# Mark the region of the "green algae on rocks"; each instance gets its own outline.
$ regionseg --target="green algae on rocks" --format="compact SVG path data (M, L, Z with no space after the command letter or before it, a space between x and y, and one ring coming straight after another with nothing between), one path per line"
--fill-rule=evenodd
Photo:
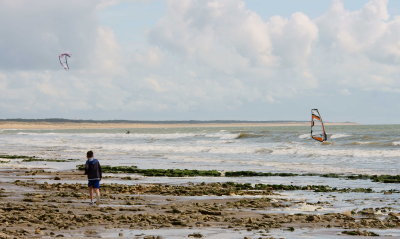
M222 176L231 177L259 177L257 176L271 177L275 176L282 177L312 176L324 177L329 178L339 178L355 180L359 179L368 180L372 180L373 182L390 183L400 183L400 175L352 175L336 174L332 173L326 174L304 173L305 174L289 173L276 173L266 172L244 171L228 171L223 174L217 170L202 170L180 169L140 169L135 166L112 166L106 165L102 166L103 172L110 173L132 173L141 174L145 176L155 176L178 177L188 177L199 176L218 177ZM77 170L84 170L84 165L77 165Z
M232 182L218 183L203 183L198 184L182 185L164 185L160 184L144 185L133 185L111 184L103 184L102 188L105 192L112 193L142 193L164 195L181 195L190 196L213 195L221 196L224 195L268 195L272 193L272 191L282 191L305 190L317 192L337 192L344 193L357 192L370 193L375 192L371 189L367 188L337 188L324 185L311 185L303 186L274 184L257 184L253 185L249 183L236 183ZM57 191L71 189L76 191L86 189L85 185L79 184L63 184L59 183L51 184L46 183L42 184L30 183L24 182L17 180L14 184L22 186L35 186L41 189L52 189Z
M145 176L155 176L178 177L187 177L200 176L217 177L222 176L220 172L216 170L200 170L178 169L139 169L135 166L112 166L106 165L102 167L102 172L107 173L132 173L141 174ZM85 165L78 165L77 168L79 170L84 170Z
M342 235L343 234L354 236L368 236L368 237L370 236L379 237L379 233L378 235L377 233L364 230L365 231L356 230L352 230L354 231L342 231Z
M288 173L269 173L250 171L232 171L224 173L226 177L252 177L263 176L267 177L276 176L284 177L307 176L316 176L330 178L340 178L354 180L372 180L373 182L390 183L400 183L400 175L366 175L362 174L354 175L348 175L331 173L327 174L305 173L306 174Z
M31 156L17 155L0 155L0 158L7 159L28 159L35 158L35 156Z
M80 160L78 159L47 159L41 158L34 156L16 155L0 155L0 158L5 159L22 159L23 162L34 162L38 161L51 162L71 162Z
M28 158L21 161L25 162L71 162L80 160L78 159L47 159L32 157L34 158Z

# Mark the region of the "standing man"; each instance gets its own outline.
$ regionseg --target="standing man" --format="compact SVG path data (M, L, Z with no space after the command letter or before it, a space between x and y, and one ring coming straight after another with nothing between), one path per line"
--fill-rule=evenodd
M88 179L88 183L90 199L91 200L90 204L93 204L93 193L96 193L96 204L100 204L100 181L102 177L102 173L100 164L98 160L94 158L94 155L92 151L88 151L87 154L87 160L85 166L85 174L87 175Z

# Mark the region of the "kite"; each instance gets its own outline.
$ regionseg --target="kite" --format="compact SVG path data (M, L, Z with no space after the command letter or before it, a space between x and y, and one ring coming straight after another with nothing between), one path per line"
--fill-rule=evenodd
M71 54L67 53L63 53L59 55L59 60L61 65L65 70L69 70L68 59L70 56L71 58Z

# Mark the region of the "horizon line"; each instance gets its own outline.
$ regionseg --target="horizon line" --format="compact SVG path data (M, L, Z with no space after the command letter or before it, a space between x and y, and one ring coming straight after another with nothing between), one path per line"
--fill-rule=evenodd
M4 119L0 119L0 122L42 122L61 123L65 122L72 123L172 123L190 123L194 124L199 123L300 123L311 122L308 120L217 120L219 119L213 120L138 120L116 119L103 120L85 119L78 119L56 118L39 118L35 119L29 118L8 118ZM357 122L345 121L341 122L337 122L325 121L327 123L354 123L358 124Z

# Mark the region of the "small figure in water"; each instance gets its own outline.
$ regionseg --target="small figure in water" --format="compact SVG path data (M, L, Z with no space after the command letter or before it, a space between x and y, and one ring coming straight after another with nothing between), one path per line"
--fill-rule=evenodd
M87 175L88 179L88 184L90 199L91 200L90 204L93 204L93 194L96 193L96 204L100 204L100 181L102 177L102 172L100 164L98 160L94 158L94 155L92 151L88 151L87 154L87 160L85 166L85 175Z
M128 130L126 130L126 134L130 134L130 131Z

